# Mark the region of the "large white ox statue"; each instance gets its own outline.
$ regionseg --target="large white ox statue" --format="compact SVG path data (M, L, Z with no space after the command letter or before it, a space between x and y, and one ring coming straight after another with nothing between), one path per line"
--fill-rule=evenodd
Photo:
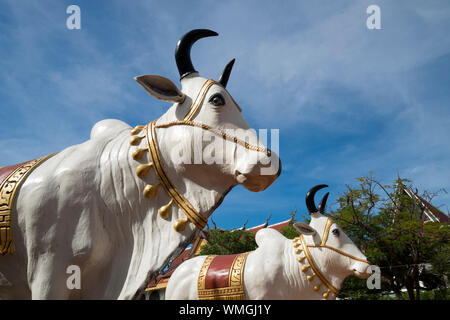
M323 214L328 194L324 196L318 210L314 203L314 193L327 185L319 185L312 188L306 196L306 203L311 216L311 221L309 225L304 223L295 223L294 227L300 232L300 236L292 240L285 238L280 232L269 228L259 230L255 238L259 248L251 252L233 257L230 269L225 264L226 258L222 258L219 262L215 263L216 259L224 256L199 256L185 261L174 271L168 283L165 295L165 299L248 299L252 300L271 299L299 299L306 300L335 299L345 278L350 275L355 275L361 278L366 278L371 274L370 263L364 255L333 220ZM226 279L223 287L217 286L222 282L220 278Z
M239 107L225 88L230 74L234 59L227 66L218 82L198 76L190 60L190 50L193 43L202 38L218 35L211 30L195 29L183 36L177 44L175 58L181 78L181 90L167 78L151 75L136 77L137 82L149 93L158 99L174 103L172 107L156 121L133 128L120 120L104 120L94 124L89 141L69 147L44 161L32 171L17 191L14 209L11 214L14 243L7 239L7 248L0 257L0 299L138 299L149 281L154 277L187 246L205 225L209 216L220 204L230 189L239 184L254 192L264 190L276 180L281 170L278 156L260 144L255 132L246 122ZM186 150L202 151L214 144L216 154L218 141L222 143L224 152L231 161L225 162L186 161ZM215 139L200 139L200 148L196 142L199 132L215 136ZM180 150L185 151L184 160L180 162ZM74 278L78 270L81 277L78 281Z

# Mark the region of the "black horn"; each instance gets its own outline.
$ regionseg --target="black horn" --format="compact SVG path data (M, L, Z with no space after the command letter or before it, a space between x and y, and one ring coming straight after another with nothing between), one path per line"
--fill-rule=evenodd
M175 58L178 69L180 75L180 79L182 79L193 72L197 72L194 68L190 57L190 53L192 45L198 40L205 37L213 36L217 36L219 34L211 30L205 29L194 29L187 33L178 41L177 46L175 52Z
M319 205L318 209L321 214L324 214L325 213L326 205L327 200L329 195L329 193L328 191L322 199L320 204Z
M306 196L306 205L308 210L310 214L316 213L318 210L315 205L314 200L315 193L319 190L323 188L328 187L328 185L327 185L321 184L323 185L319 185L315 186L309 190ZM319 209L324 210L324 208L322 208L322 202ZM325 200L324 202L322 199L322 201L325 206L326 199ZM326 198L329 196L325 194L324 198Z
M226 87L227 84L232 70L233 64L234 66L235 59L232 59L226 66L223 72L218 81L223 87Z

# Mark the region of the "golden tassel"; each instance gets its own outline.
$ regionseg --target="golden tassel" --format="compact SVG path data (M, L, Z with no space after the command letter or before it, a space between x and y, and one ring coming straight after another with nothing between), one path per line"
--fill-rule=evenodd
M143 138L145 138L145 136L134 136L130 138L130 145L138 145Z
M149 198L154 198L156 196L158 189L160 185L160 183L159 183L155 185L150 185L150 184L145 187L143 192L144 196L148 197Z
M146 164L142 164L137 167L136 172L137 176L141 178L144 178L148 173L151 168L152 168L153 164L154 163L150 163Z
M173 202L173 199L171 199L168 204L165 205L161 207L158 211L159 214L162 218L166 219L169 215L169 211Z
M141 125L136 126L134 129L133 128L130 132L130 135L135 135L139 133L143 130L145 126Z
M302 272L306 272L310 267L309 265L305 265L307 266L302 266L301 270Z
M321 284L317 285L316 285L312 288L316 291L318 291L320 288Z
M324 299L327 299L329 295L330 290L326 291L328 292L323 293L323 295L322 295Z
M296 259L300 262L304 262L303 261L305 258L305 256L301 257L299 257Z
M314 278L315 274L311 274L313 275L308 275L307 278L308 281L312 281Z
M174 227L174 228L177 232L181 232L184 231L186 226L188 222L188 219L186 218L184 219L179 219L175 222Z
M137 148L134 152L133 150L132 157L134 160L138 160L142 158L144 154L147 150L147 148Z

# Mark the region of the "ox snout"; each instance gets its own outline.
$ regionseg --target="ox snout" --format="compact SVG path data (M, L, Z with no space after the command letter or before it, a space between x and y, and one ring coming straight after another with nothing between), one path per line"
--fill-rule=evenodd
M259 164L247 169L242 172L238 170L235 171L235 177L238 184L242 184L247 190L254 192L258 192L262 191L266 189L278 178L281 173L282 168L281 161L277 155L272 153L270 157L270 162L266 165Z
M354 275L358 277L358 278L365 279L372 275L372 270L369 264L361 262L357 263L358 264L353 265L353 271Z

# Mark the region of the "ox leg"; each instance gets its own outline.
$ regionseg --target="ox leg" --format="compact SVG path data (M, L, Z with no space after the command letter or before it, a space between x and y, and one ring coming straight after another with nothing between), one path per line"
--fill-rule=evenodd
M80 295L80 290L74 288L70 289L67 282L71 282L69 278L73 275L67 272L67 268L71 263L61 263L66 259L49 258L44 255L39 257L35 265L35 267L32 273L32 279L30 282L30 286L33 300L49 300L72 299L77 299Z

